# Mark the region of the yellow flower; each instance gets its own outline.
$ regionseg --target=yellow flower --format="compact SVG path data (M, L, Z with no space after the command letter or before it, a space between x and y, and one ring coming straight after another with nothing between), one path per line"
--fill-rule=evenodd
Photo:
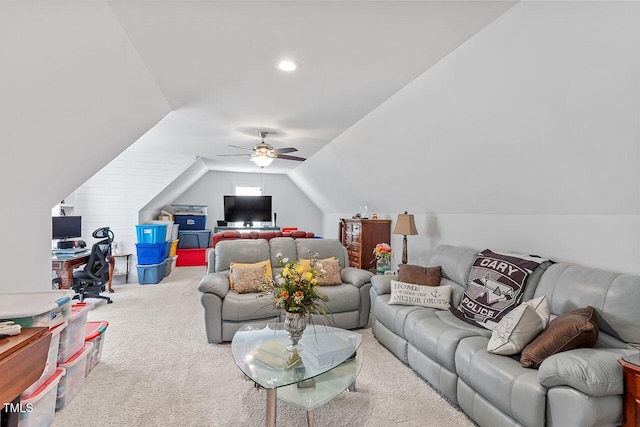
M290 268L286 267L282 270L282 276L284 277L288 277L290 273L289 269Z
M312 273L311 272L307 272L305 276L306 278L306 280L310 281L313 277Z
M297 268L297 273L301 275L304 271L304 267L300 265Z
M317 283L317 279L313 278L310 280L310 282L312 285L316 285Z

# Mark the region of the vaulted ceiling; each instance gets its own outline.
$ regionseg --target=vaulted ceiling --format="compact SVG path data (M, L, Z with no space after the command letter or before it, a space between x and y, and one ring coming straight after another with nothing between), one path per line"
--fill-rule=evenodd
M249 152L229 145L250 148L260 141L258 131L270 131L267 141L276 148L295 147L300 151L291 154L308 158L425 71L513 6L514 2L491 1L355 1L148 1L108 0L109 6L172 109L171 113L149 132L146 139L156 147L202 157L211 170L255 171L259 169L246 156ZM297 166L300 162L277 159L268 169L270 173L286 173ZM301 65L297 71L283 74L274 65L283 58L292 59ZM246 154L242 156L218 157L229 154Z

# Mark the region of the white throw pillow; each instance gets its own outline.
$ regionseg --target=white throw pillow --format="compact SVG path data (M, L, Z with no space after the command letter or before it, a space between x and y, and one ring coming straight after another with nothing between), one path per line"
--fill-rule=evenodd
M542 331L544 330L549 321L550 310L547 298L545 296L523 303L514 309L501 319L493 331L487 347L487 350L491 353L503 355L512 355L518 353Z
M444 310L448 310L450 306L451 290L451 285L430 286L413 284L391 280L391 294L389 304L412 305L435 308Z

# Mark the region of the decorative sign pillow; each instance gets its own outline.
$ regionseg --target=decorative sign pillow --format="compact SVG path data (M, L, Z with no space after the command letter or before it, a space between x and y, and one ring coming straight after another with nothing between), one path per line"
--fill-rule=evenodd
M471 324L493 330L503 317L520 303L527 279L539 265L548 260L535 256L519 255L498 253L487 249L480 253L474 262L469 273L467 288L458 307L451 307L452 313L461 319Z
M246 293L260 292L261 284L265 277L266 267L263 265L257 265L241 266L235 265L231 267L230 273L230 277L233 277L234 286L233 290L239 294Z
M451 285L431 286L419 285L402 282L391 279L391 295L388 304L413 305L435 308L445 310L449 309L450 305L451 291Z
M491 353L503 355L511 355L519 353L530 342L545 328L549 321L550 311L547 298L545 296L523 303L504 316L493 330L492 335L487 346L487 350Z
M399 275L398 280L402 282L431 286L437 286L440 284L441 276L441 266L433 267L424 267L415 265L401 264L399 266Z
M260 266L264 266L264 275L265 279L269 279L273 277L272 272L271 264L269 260L259 262L255 263L238 263L230 262L230 274L229 278L230 284L230 289L234 289L234 278L233 271L234 267Z
M599 330L595 310L590 306L584 308L578 309L562 314L551 321L546 329L528 345L523 349L520 361L521 365L525 367L538 368L543 361L548 357L557 353L577 348L588 347L593 347L597 341Z

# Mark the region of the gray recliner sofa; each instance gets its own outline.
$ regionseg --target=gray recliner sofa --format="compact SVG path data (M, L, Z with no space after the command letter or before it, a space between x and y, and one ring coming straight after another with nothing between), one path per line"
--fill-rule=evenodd
M480 426L580 426L612 426L621 424L623 415L623 378L618 359L626 355L638 353L640 341L640 276L620 274L564 263L555 263L545 270L531 289L529 284L524 295L524 301L545 295L549 298L552 318L563 313L586 306L594 307L598 317L599 335L596 347L575 349L550 356L536 369L522 368L518 356L501 356L486 351L491 331L468 324L447 311L414 306L389 305L390 282L395 276L373 276L370 293L372 308L372 329L377 340L455 403ZM453 286L452 304L457 307L466 287L468 273L479 250L444 245L437 248L428 264L432 266L442 265L442 283Z
M273 300L266 298L259 298L257 293L239 294L229 290L229 270L231 262L242 263L253 263L270 260L274 276L280 269L276 254L280 254L292 261L301 258L309 258L309 254L318 254L320 259L334 257L339 261L342 284L334 286L322 286L320 290L328 296L327 310L330 314L322 319L312 315L312 323L325 324L345 329L352 329L366 327L369 321L370 303L369 294L371 273L365 270L348 267L347 251L337 239L293 239L288 237L272 238L268 241L263 239L222 241L208 252L207 274L202 278L198 286L204 311L206 335L209 343L218 343L232 340L234 334L244 324L271 322L279 322L282 314L281 310L273 308Z

